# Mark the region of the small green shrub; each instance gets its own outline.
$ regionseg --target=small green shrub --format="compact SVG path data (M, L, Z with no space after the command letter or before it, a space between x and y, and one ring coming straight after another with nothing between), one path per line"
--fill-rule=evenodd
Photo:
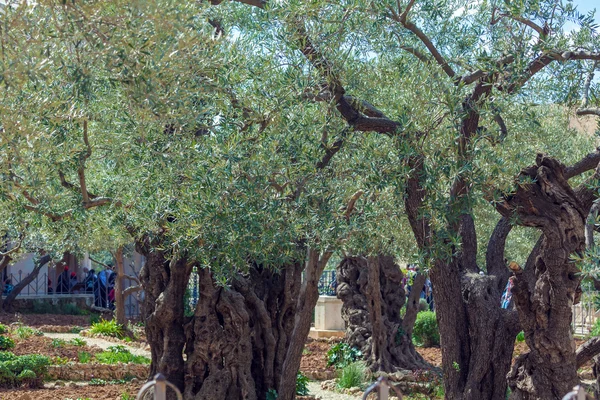
M15 334L21 339L26 339L32 336L40 336L44 334L40 331L27 326L18 326L15 330Z
M9 350L13 348L14 348L15 345L13 340L11 338L3 336L0 336L0 350Z
M96 359L99 363L106 364L126 363L143 364L149 364L151 360L146 357L142 356L137 356L132 354L123 346L118 346L112 346L108 347L107 351L102 352L96 355Z
M51 361L52 363L52 365L65 365L69 363L69 358L65 357L55 356L57 357L53 357Z
M97 334L107 336L115 337L120 339L124 337L125 335L124 327L116 322L116 320L102 320L98 322L93 324L92 325L90 331L93 334Z
M134 400L135 398L135 397L127 393L124 393L122 394L120 399L123 400Z
M337 383L338 387L342 388L347 389L354 387L362 387L365 381L366 377L366 368L363 362L356 362L352 363L341 369L339 375L337 379Z
M521 331L521 333L520 331L516 337L516 341L519 342L524 342L525 340L525 336L523 331Z
M0 351L0 362L10 361L14 360L17 356L14 353L5 351Z
M9 387L18 386L24 384L31 386L38 386L40 385L50 363L50 358L39 355L10 356L3 352L2 357L5 361L0 361L0 386Z
M19 373L17 377L17 381L22 384L30 384L34 382L38 379L37 375L32 371L28 369L26 369Z
M88 345L86 344L88 343L84 340L80 338L74 338L69 341L70 346L71 345L77 346L80 347Z
M440 344L440 337L435 313L430 311L426 311L418 313L413 330L413 341L417 346L428 347L436 346Z
M269 389L266 395L266 400L277 400L278 396L277 391L274 389Z
M358 360L362 355L361 351L348 345L347 343L342 342L334 344L328 351L327 354L327 366L333 366L337 369L341 369L354 362Z
M0 323L0 335L4 334L8 332L8 327L5 325Z
M78 352L78 361L81 363L88 363L90 362L92 357L90 353L89 352L81 351L83 352Z
M51 347L56 348L60 348L65 346L66 345L66 341L64 339L54 338L51 343Z
M309 378L300 372L299 371L297 375L296 386L296 395L302 396L306 396L310 393L309 392L308 386Z

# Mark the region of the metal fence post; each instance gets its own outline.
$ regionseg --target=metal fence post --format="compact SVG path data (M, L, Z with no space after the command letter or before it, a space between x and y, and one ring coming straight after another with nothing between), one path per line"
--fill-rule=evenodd
M389 392L391 387L399 400L402 400L402 394L395 386L390 384L387 379L383 377L379 377L375 383L368 388L364 393L362 400L366 400L369 394L377 390L378 396L378 400L389 400Z
M176 394L178 400L182 400L183 398L181 393L176 386L167 381L163 374L158 373L154 378L154 380L147 382L140 390L137 396L136 395L136 400L142 400L145 394L150 388L154 387L154 400L166 400L167 388L171 388Z

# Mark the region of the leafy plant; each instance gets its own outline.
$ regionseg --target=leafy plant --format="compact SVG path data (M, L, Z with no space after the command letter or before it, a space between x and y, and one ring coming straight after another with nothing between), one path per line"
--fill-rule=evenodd
M34 335L39 336L43 335L44 334L40 331L27 326L18 326L15 330L15 334L21 339L26 339Z
M82 347L87 345L87 342L84 340L80 338L74 338L69 341L69 344L76 346Z
M69 363L69 359L67 357L63 357L57 356L52 358L52 364L55 365L65 365Z
M0 336L0 350L9 350L13 348L14 348L15 345L13 340L11 338L3 336Z
M0 386L7 387L19 386L25 384L29 386L38 386L40 385L50 363L50 358L39 355L32 355L16 356L11 353L1 353L0 358L0 381Z
M90 362L92 357L90 353L89 352L81 351L83 352L78 352L78 361L81 363L88 363Z
M266 400L276 400L278 397L278 395L275 389L269 389L266 395Z
M119 338L119 339L125 337L124 327L116 322L116 320L101 320L98 322L92 324L90 331L93 334L95 334L107 336Z
M122 395L121 393L121 400L134 400L135 398L134 396L127 393L123 393Z
M327 354L327 366L333 366L337 369L341 369L358 360L362 356L362 352L346 343L342 342L334 344L328 351Z
M366 366L361 362L356 362L348 365L341 369L338 377L337 382L338 387L342 388L347 389L354 387L362 387L366 377Z
M60 348L65 346L66 345L66 341L64 339L54 338L51 343L51 347L56 348Z
M521 333L520 331L516 337L516 341L519 342L524 342L525 340L525 336L523 331L521 331Z
M4 334L8 332L8 329L6 325L0 323L0 335Z
M110 346L107 350L96 355L96 359L99 363L108 364L124 363L145 364L149 364L151 360L146 357L134 355L128 350L123 346Z
M439 345L440 339L439 331L435 313L431 311L426 311L418 313L413 330L413 340L417 346L428 347Z
M308 384L309 380L307 376L300 372L299 371L297 375L296 386L296 395L305 396L309 394Z

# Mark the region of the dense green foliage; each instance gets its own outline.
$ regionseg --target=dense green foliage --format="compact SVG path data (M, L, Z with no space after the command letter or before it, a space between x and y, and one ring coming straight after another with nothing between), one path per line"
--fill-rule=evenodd
M99 363L106 364L126 363L143 364L149 364L151 360L146 357L134 355L128 350L123 346L118 345L116 346L110 346L106 351L96 354L95 358Z
M344 342L340 342L332 345L330 349L327 352L327 366L333 366L337 369L343 368L352 363L353 363L362 357L362 352L357 349L352 347Z
M90 329L90 333L118 338L123 338L125 334L125 328L114 320L101 320L98 322L93 323Z
M11 387L24 385L33 386L39 386L41 383L47 371L47 368L50 364L50 358L38 355L29 355L17 356L9 352L0 352L0 387Z
M297 376L296 383L296 395L305 396L309 394L308 384L309 380L309 378L299 371Z
M417 314L417 316L413 330L412 337L416 345L424 347L430 347L440 345L440 336L436 316L434 312L430 311L425 311Z
M9 337L4 336L0 336L0 349L1 351L13 349L15 345L13 340Z

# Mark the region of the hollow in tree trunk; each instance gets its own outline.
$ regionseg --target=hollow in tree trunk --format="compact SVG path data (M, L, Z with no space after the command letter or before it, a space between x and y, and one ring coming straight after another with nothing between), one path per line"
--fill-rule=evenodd
M405 292L402 285L402 272L391 256L378 256L376 257L345 257L337 268L338 283L337 296L343 301L342 316L346 324L346 340L349 345L361 350L368 367L373 372L381 371L391 373L401 370L411 370L432 368L414 348L411 338L414 318L407 325L400 316L400 310L405 302ZM416 307L418 307L418 295L419 291L415 285L417 296ZM420 279L422 287L424 277Z

